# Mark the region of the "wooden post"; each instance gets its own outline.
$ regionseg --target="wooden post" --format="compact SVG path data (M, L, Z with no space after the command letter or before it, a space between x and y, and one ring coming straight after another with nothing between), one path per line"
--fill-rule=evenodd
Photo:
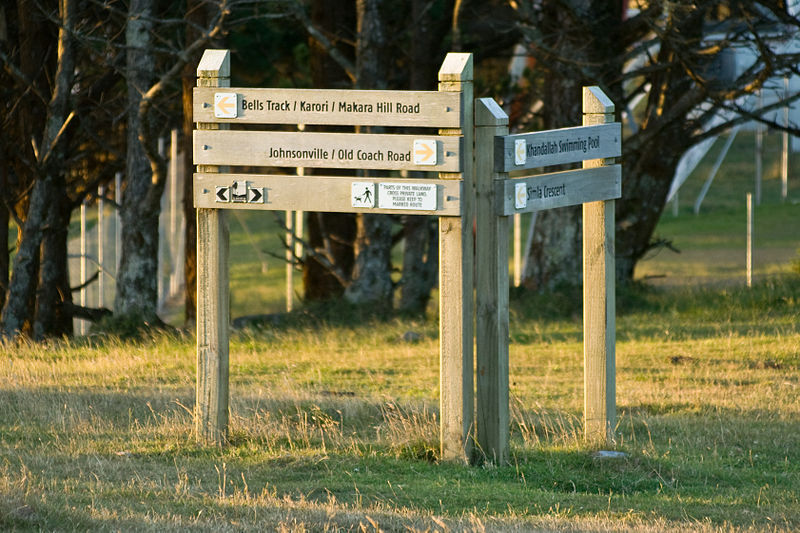
M755 201L756 205L761 205L761 190L763 174L763 143L764 125L760 122L756 122L755 143ZM762 90L758 90L759 100L759 111L763 110L763 99Z
M195 424L198 442L221 445L227 442L229 390L229 283L228 270L229 236L227 220L224 211L219 209L197 208L197 366ZM228 50L206 50L197 68L197 83L199 87L230 87L230 56ZM199 130L223 129L221 124L196 124ZM198 166L197 172L219 172L219 166Z
M615 392L615 271L614 220L615 200L583 203L583 295L584 317L584 430L586 440L606 443L612 440L616 421ZM597 86L583 88L583 126L613 122L615 106ZM606 159L585 160L582 168L594 168L606 165Z
M789 132L783 129L782 136L781 178L781 201L786 202L788 195L788 184L789 162ZM785 128L789 128L789 114L790 108L787 103L783 109L783 120ZM784 97L789 98L789 80L788 76L784 76Z
M513 250L514 280L514 287L520 287L522 275L521 244L521 213L517 213L513 215L513 241L514 245Z
M286 311L289 312L293 310L294 260L293 252L294 248L294 211L285 210L286 240L286 248L285 252L286 266L285 274L286 276Z
M115 239L115 280L119 274L121 258L121 221L120 208L122 200L122 172L115 172L115 213L114 217Z
M169 284L168 295L171 297L177 294L178 290L178 272L183 269L183 265L177 262L178 254L178 184L178 129L171 129L170 159L168 177L170 188L169 196L170 200L170 205L169 209L170 217L170 228L168 240L169 244L170 263Z
M439 217L439 270L440 350L440 444L442 460L466 462L471 455L471 437L474 413L473 382L473 266L474 262L473 237L474 188L472 171L473 159L473 54L461 53L448 53L439 72L439 91L461 92L462 119L460 129L439 129L439 135L463 136L461 173L439 173L440 179L462 179L462 217Z
M104 213L105 207L104 203L105 187L103 184L98 187L98 216L97 229L98 249L97 258L99 271L98 282L98 293L97 304L99 308L105 307L105 278L106 274L105 269L105 233L106 235L105 226Z
M495 136L508 135L508 116L492 98L482 98L475 102L475 164L477 243L476 257L481 258L477 265L476 316L477 405L476 438L479 449L487 461L500 465L505 464L509 457L509 313L508 216L497 216L496 208L495 183L508 178L508 173L495 172L494 145Z
M754 220L753 199L751 193L747 193L746 197L747 219L746 242L746 281L748 287L752 287L753 247L753 224Z
M87 200L84 198L80 208L80 283L79 300L81 307L87 307L87 289L86 285L88 272L88 261L87 257L88 251L87 241L88 237L87 232ZM79 323L79 331L80 335L85 335L88 329L86 321L80 318Z

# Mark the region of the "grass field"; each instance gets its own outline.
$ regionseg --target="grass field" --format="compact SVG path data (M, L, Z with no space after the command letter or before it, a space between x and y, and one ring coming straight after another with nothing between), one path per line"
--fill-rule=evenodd
M0 344L0 531L533 531L800 531L800 276L792 272L791 262L798 259L798 185L794 181L787 204L767 195L757 214L759 267L753 289L744 288L744 179L733 178L726 188L712 189L700 215L666 213L657 231L683 253L662 252L641 265L636 277L648 280L617 294L617 442L609 448L627 453L625 458L602 459L581 439L582 377L580 298L573 293L539 296L514 291L511 300L511 464L473 467L438 462L438 332L436 318L379 320L344 305L322 313L296 312L267 327L233 332L231 347L231 445L221 449L195 445L193 429L195 350L191 335L161 333L129 342L99 333L70 342ZM283 267L273 260L265 273L236 220L231 220L233 315L280 312L283 305ZM245 219L263 247L273 249L278 241L264 216ZM686 195L704 178L703 166L687 184ZM403 340L408 330L418 334L413 342Z

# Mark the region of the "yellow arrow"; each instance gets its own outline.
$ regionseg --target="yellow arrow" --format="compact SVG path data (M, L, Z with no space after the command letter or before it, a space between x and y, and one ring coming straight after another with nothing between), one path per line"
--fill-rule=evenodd
M236 102L230 102L230 96L226 96L219 99L216 104L221 114L228 114L232 113L236 106Z
M417 145L417 150L415 151L415 155L422 156L421 161L425 161L431 158L436 152L427 144L421 143Z

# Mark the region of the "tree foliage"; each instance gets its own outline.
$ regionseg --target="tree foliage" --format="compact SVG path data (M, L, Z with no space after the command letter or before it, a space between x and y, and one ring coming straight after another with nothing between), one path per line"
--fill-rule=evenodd
M784 3L771 1L649 1L629 17L623 16L622 4L590 0L563 0L554 2L518 2L518 15L526 46L536 60L534 86L539 87L543 104L538 118L544 127L561 127L578 123L581 85L599 85L616 104L618 115L623 111L636 118L630 135L623 141L623 198L616 203L616 250L618 279L632 280L636 263L655 245L653 235L680 158L690 147L739 123L755 119L779 129L784 127L767 119L764 110L748 106L744 99L778 78L797 73L798 53L784 51L785 44L797 35L798 20L788 14ZM527 284L548 289L580 278L579 218L575 210L557 210L541 213L537 222L536 241L528 260ZM753 51L754 62L734 72L722 68L724 59L742 49ZM770 109L785 105L800 97L795 94L770 105ZM797 134L796 124L788 129Z

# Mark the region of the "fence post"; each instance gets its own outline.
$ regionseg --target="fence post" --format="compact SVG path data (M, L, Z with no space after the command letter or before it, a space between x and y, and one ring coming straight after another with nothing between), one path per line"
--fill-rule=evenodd
M497 216L495 188L497 181L507 179L509 174L495 171L494 148L495 136L508 135L508 117L492 98L480 98L475 102L475 165L477 241L476 257L481 259L477 262L476 318L477 403L476 438L479 450L487 460L499 465L506 464L509 456L509 311L508 216Z
M105 278L106 274L105 267L105 238L106 234L104 213L105 209L105 185L100 185L98 189L98 212L97 233L98 251L97 256L99 270L98 285L98 295L97 304L99 308L105 307Z
M225 213L222 209L197 208L197 366L195 424L198 442L221 445L227 442L229 390L229 282L228 271L229 231ZM230 87L230 55L228 50L206 50L197 68L197 86L202 87ZM197 166L197 172L220 172L219 166ZM197 124L197 129L223 129L226 125L209 124Z
M748 288L752 287L753 255L753 228L754 218L753 199L751 193L747 193L746 196L747 221L746 238L746 283Z
M616 421L615 392L615 255L615 200L583 203L583 285L584 329L584 429L585 439L605 443L612 440ZM615 107L608 97L596 86L583 88L583 126L614 122ZM605 159L585 160L582 168L595 168L607 165Z
M439 179L462 179L462 217L439 217L439 241L440 379L440 443L442 459L466 462L471 454L471 437L474 414L473 373L474 364L473 331L473 237L474 187L472 171L473 159L473 54L463 53L448 53L439 72L439 91L461 92L462 119L460 129L439 129L439 135L463 136L461 173L439 173Z

